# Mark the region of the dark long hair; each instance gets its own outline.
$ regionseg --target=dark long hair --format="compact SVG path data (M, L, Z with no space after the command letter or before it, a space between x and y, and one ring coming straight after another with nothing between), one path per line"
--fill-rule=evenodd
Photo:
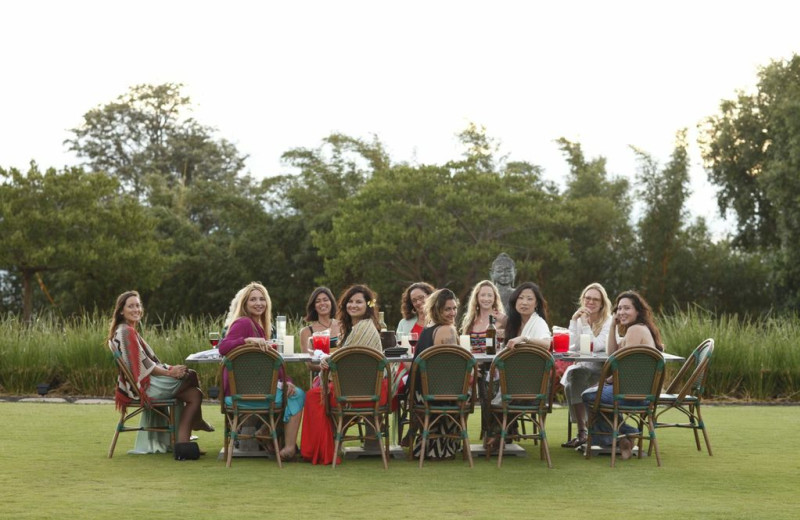
M642 296L637 291L629 290L621 293L616 297L613 309L613 312L616 313L620 300L624 298L630 299L637 312L637 317L634 324L642 324L648 328L653 338L655 345L658 350L663 352L664 348L660 332L655 324L652 310L650 306ZM620 334L624 336L627 331L627 326L624 330L619 330Z
M341 339L342 344L353 328L352 318L347 311L347 302L357 293L362 293L367 304L364 319L370 319L379 330L378 312L377 295L367 286L363 284L357 284L348 288L339 299L338 304L338 309L336 317L340 324L340 329L342 333Z
M127 300L132 297L136 297L141 299L139 293L136 291L127 291L118 296L112 313L107 341L110 341L114 336L116 330L119 324L125 321L122 312ZM145 309L142 306L142 315Z
M404 319L410 319L416 315L413 304L411 300L411 292L416 289L419 289L426 293L429 297L434 291L434 287L426 282L417 282L408 286L402 295L401 304L401 311Z
M319 295L323 293L328 296L331 303L330 319L334 319L337 311L337 303L331 290L326 287L322 286L315 289L312 293L307 303L305 321L309 322L314 322L319 320L319 316L315 306L315 301Z
M523 327L521 314L516 310L516 303L520 295L524 290L529 289L534 293L536 300L536 306L533 313L539 314L546 322L549 322L549 315L547 302L544 298L538 285L532 282L524 282L514 290L509 299L509 303L507 311L507 317L505 336L508 339L516 337L521 333Z

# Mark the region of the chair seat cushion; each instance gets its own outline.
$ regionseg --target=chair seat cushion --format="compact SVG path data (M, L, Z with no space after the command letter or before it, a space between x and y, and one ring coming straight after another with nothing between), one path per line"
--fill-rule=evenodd
M239 408L246 409L267 409L271 406L267 400L241 400L237 403ZM226 408L233 408L233 400L232 396L225 396L224 401ZM276 402L276 407L280 406L280 401Z
M679 396L678 394L660 394L659 398L659 402L673 402L678 400ZM696 402L698 397L693 396L684 396L682 400L685 402Z

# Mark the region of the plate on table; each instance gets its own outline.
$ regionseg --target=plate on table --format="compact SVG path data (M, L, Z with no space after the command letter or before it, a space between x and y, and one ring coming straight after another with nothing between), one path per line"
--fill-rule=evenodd
M390 347L383 351L385 356L390 357L399 357L407 353L407 349L403 347Z

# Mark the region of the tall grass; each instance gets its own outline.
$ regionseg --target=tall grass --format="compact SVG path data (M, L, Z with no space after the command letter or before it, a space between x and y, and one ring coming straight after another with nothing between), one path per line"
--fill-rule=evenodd
M741 318L735 315L716 316L702 309L691 308L670 315L660 317L658 321L669 353L688 356L695 347L707 337L715 338L715 349L706 387L710 395L718 398L725 397L748 400L769 400L774 399L799 400L798 383L800 379L800 317L796 315Z
M734 315L716 315L696 308L688 308L657 319L669 352L686 357L704 338L715 338L716 347L707 385L708 395L717 398L732 398L750 400L800 400L798 385L800 381L800 315L768 316L756 319L742 319ZM34 394L37 383L48 382L56 393L70 395L111 396L117 372L106 344L107 317L95 314L66 320L46 315L30 325L22 325L17 316L7 315L0 318L0 392L13 395ZM207 337L209 331L221 329L222 318L186 318L171 324L146 319L142 325L142 334L163 362L179 365L191 353L210 348ZM214 364L197 364L192 367L198 371L204 388L219 386L218 366ZM308 372L304 364L290 364L289 373L300 386L308 386ZM302 323L298 318L290 318L287 329L297 337ZM672 365L670 369L673 374L678 368Z
M35 394L38 383L48 383L54 393L66 395L112 396L117 372L106 340L108 324L107 317L95 314L65 320L45 315L29 325L22 325L17 316L7 315L0 318L0 392L13 395ZM183 364L188 354L211 348L207 338L210 330L221 330L222 318L186 318L169 325L151 320L143 320L140 333L151 346L161 361L170 364ZM191 367L198 372L203 389L220 385L218 364L196 364ZM289 373L299 385L308 384L308 370L301 364L291 364ZM288 334L298 329L300 320L290 320L287 326Z

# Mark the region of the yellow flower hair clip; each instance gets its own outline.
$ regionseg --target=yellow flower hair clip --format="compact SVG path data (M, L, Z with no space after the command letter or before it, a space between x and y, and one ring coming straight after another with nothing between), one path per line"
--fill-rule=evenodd
M367 302L368 307L372 308L376 306L377 304L376 298L371 300Z

